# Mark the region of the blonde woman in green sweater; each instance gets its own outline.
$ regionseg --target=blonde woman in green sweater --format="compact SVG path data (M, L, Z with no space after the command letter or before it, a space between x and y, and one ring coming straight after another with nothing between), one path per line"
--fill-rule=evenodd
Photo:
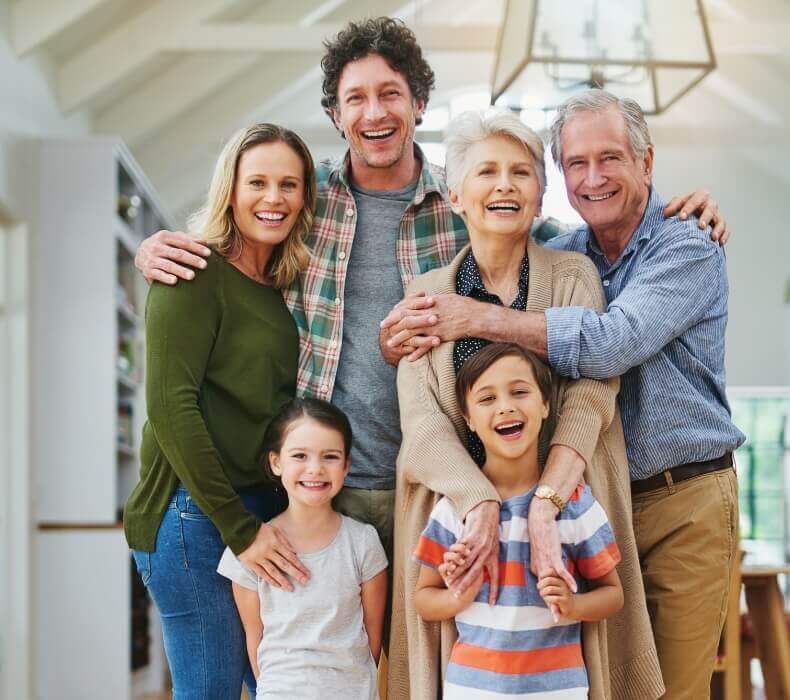
M286 506L284 496L265 483L259 459L263 436L272 417L295 394L299 335L280 293L306 266L310 254L302 239L312 226L316 192L315 169L307 147L292 131L270 124L259 124L238 132L226 145L218 159L205 206L189 222L196 236L214 252L205 260L205 269L192 283L173 286L153 283L146 303L146 389L148 420L143 430L140 480L127 502L124 519L126 535L141 576L161 614L166 652L173 680L173 698L238 699L248 665L244 635L232 597L230 582L215 571L226 544L248 568L266 579L285 570L299 582L309 575L285 537L267 522Z

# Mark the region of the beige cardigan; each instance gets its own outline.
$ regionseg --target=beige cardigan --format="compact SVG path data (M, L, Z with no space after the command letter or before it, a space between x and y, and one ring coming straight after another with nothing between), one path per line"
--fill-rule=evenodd
M447 496L462 516L483 500L500 500L497 493L467 452L465 424L454 396L453 342L440 345L416 362L401 361L397 375L403 440L398 459L394 523L393 606L389 664L388 697L392 700L436 700L456 633L453 620L430 624L419 618L414 607L414 594L419 566L410 558L439 494ZM556 426L551 442L576 449L586 460L585 478L609 516L623 558L618 568L626 597L623 610L605 623L585 623L583 634L584 654L590 681L591 699L626 698L650 700L660 697L664 689L647 612L632 524L629 477L622 429L615 401L619 381L562 380L555 386ZM528 310L540 311L552 306L584 306L602 309L604 303L599 276L591 261L583 255L543 248L528 238L527 251L529 261ZM454 293L457 270L468 250L468 246L446 267L429 272L412 281L408 292Z

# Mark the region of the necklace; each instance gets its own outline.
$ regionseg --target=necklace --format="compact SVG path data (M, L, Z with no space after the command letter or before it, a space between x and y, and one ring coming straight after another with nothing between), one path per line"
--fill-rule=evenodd
M258 270L254 268L251 270L247 268L240 258L230 261L240 272L254 281L265 286L269 284L269 280L267 275L263 274Z

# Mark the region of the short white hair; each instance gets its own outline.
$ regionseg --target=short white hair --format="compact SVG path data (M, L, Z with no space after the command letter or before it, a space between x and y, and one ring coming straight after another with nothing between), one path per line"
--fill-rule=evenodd
M594 88L572 96L560 105L550 128L550 139L552 156L558 168L562 170L561 135L562 129L567 122L575 113L583 111L594 112L604 111L614 106L623 117L630 147L635 158L642 158L652 144L651 138L644 114L640 106L636 101L626 98L620 98L605 90Z
M546 181L543 140L532 130L528 127L512 112L497 112L486 114L476 111L468 111L462 113L449 124L445 141L446 151L445 169L448 186L458 193L469 168L466 156L471 146L492 136L504 136L522 144L532 156L540 188L539 197L542 199L546 186Z

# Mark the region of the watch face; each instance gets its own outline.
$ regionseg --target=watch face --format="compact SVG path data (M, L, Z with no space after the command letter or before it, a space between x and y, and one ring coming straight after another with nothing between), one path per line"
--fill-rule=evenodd
M544 485L540 485L536 491L536 495L540 497L550 497L551 493L551 489Z

